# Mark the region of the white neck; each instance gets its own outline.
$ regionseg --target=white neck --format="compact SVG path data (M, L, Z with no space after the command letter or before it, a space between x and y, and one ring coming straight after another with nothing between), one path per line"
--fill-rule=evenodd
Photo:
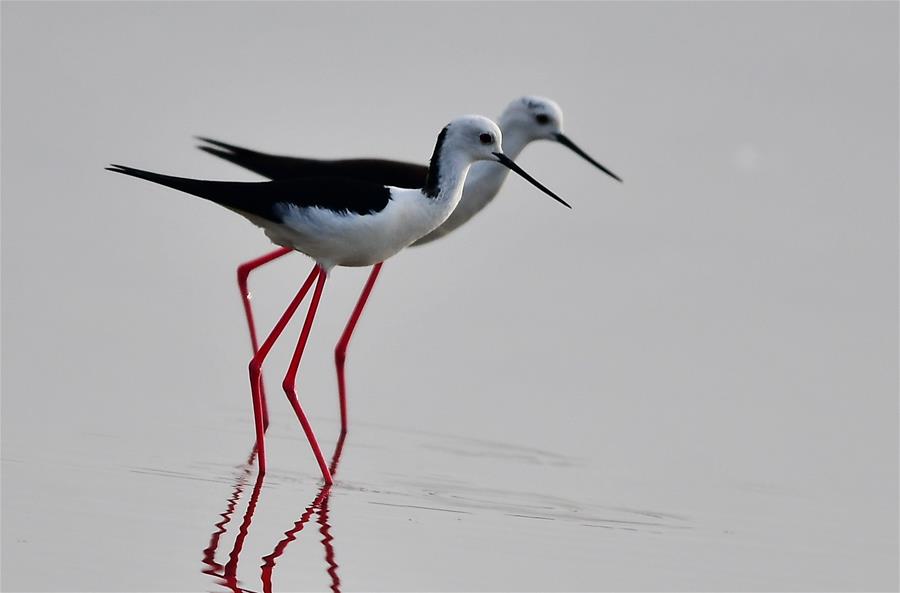
M459 204L463 194L463 187L471 165L470 160L459 155L453 156L453 150L439 155L437 166L429 169L429 179L424 188L414 189L391 188L392 200L392 216L395 220L391 230L392 240L404 247L435 230L446 221Z
M524 148L532 140L521 127L509 122L507 118L501 116L499 123L503 137L502 143L504 153L511 158L515 160Z
M437 187L437 194L430 198L440 202L447 202L452 205L451 210L456 207L461 197L464 184L472 163L469 159L455 151L446 151L439 155Z
M483 209L498 193L510 170L498 162L480 161L473 164L466 178L461 200L444 223L436 230L419 240L417 244L427 243L448 233L459 227ZM502 143L504 153L514 160L531 140L525 132L501 118L500 125L503 136Z

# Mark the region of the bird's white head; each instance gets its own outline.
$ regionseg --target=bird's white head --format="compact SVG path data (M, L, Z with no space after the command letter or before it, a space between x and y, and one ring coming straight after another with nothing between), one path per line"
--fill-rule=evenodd
M427 196L436 197L441 194L442 187L446 186L460 188L470 164L477 161L487 161L498 162L521 176L550 196L566 206L570 207L566 202L535 180L518 166L514 161L502 152L502 136L500 128L488 118L476 115L468 115L455 118L441 130L437 140L423 191Z
M498 125L488 118L477 115L467 115L455 118L442 130L440 142L442 151L446 154L456 154L463 155L470 162L481 160L488 160L497 161L495 153L502 153L502 134Z
M536 96L523 96L512 101L504 111L500 118L500 123L506 131L513 131L525 137L527 141L540 140L557 140L556 136L562 132L563 126L563 115L562 110L556 102L548 98Z
M618 176L590 156L563 133L563 114L559 105L551 99L535 96L524 96L512 101L500 117L500 124L510 140L510 146L513 156L528 143L535 140L550 140L562 144L598 168L618 181L623 181Z

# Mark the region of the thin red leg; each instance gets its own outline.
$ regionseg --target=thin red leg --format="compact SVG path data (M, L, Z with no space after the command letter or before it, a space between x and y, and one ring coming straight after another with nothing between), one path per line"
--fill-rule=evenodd
M346 357L346 351L355 328L367 301L381 269L383 261L374 265L349 320L335 348L334 352L338 383L341 425L341 438L347 433L347 419L346 388L344 372L344 365Z
M263 362L277 339L305 297L319 273L320 268L316 265L263 344L255 353L250 363L249 368L256 432L256 444L259 461L259 474L264 474L266 470L265 446L264 439L265 427L263 421L260 395L261 391L261 374Z
M341 457L346 435L341 433L336 443L335 449L333 453L331 462L329 468L330 472L332 475L336 474L337 468Z
M247 286L248 277L251 271L291 252L292 248L282 247L258 258L242 263L237 269L237 279L249 330L254 355L259 349L251 302L252 296ZM268 413L264 389L264 385L261 384L260 391L261 410L264 429L268 427Z
M296 377L300 362L312 325L326 279L326 273L324 269L318 267L318 280L297 345L283 382L283 388L307 437L323 476L326 486L333 483L331 474L309 422L297 398L295 385Z

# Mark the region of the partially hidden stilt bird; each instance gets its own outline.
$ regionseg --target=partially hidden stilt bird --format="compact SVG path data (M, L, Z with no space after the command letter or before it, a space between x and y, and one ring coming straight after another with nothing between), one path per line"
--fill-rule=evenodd
M262 345L255 352L249 368L260 472L266 469L261 371L266 356L314 283L315 287L309 309L283 383L283 387L311 446L326 484L332 483L332 477L312 429L296 395L296 375L328 273L335 266L376 266L441 225L458 205L470 165L477 161L493 161L511 169L553 198L568 207L567 203L527 174L502 152L502 135L498 126L489 119L479 116L463 116L453 120L440 131L424 182L418 190L340 176L303 178L262 182L207 181L165 175L119 165L111 165L108 170L144 179L204 198L237 212L262 228L271 241L283 249L300 251L314 259L316 264L297 294Z
M401 187L423 187L430 171L425 165L382 159L359 159L325 160L268 154L207 138L198 138L207 144L200 149L271 179L287 179L303 177L337 176ZM622 182L618 176L591 157L563 133L563 113L558 104L549 98L525 96L513 100L497 120L502 131L505 154L514 160L531 141L548 140L561 143L617 181ZM445 236L469 221L495 198L510 170L496 162L484 161L473 165L466 179L460 203L442 224L412 244L417 247ZM377 279L382 266L380 261L373 268L334 351L338 383L341 425L341 436L347 432L346 385L344 371L347 348L357 323ZM293 251L287 246L241 264L236 271L254 352L259 348L252 310L248 279L250 272ZM268 423L264 391L262 398L264 426Z

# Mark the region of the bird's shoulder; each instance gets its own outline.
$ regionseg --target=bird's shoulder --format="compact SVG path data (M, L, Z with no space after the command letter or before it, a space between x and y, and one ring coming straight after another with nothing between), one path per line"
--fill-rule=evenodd
M319 161L321 175L327 176L339 176L374 182L383 183L387 185L406 188L420 188L424 186L428 171L427 166L413 163L392 160L371 158L359 158L328 161Z
M367 214L379 212L385 208L392 198L390 186L375 182L343 177L317 176L276 180L261 184L262 196L268 203L305 208L318 208L330 210L339 213Z

